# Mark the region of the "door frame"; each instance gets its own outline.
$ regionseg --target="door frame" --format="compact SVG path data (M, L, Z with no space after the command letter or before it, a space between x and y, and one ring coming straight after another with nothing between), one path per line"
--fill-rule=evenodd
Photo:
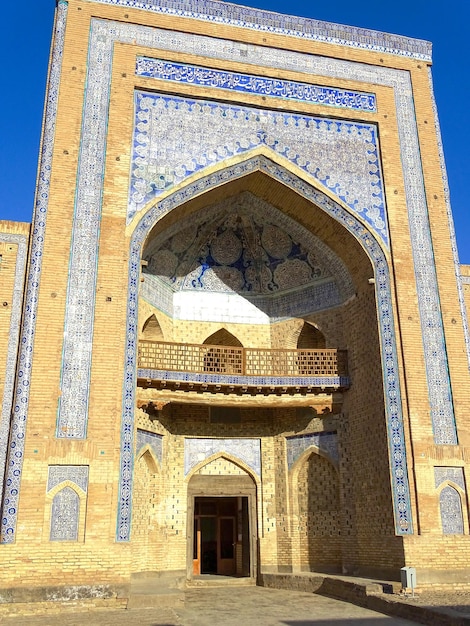
M246 497L248 502L248 508L250 571L248 578L256 581L258 569L258 539L257 516L257 485L250 476L206 476L195 475L190 480L188 486L187 527L187 579L192 580L194 576L193 571L194 525L195 502L196 498L203 497L214 498L221 497Z

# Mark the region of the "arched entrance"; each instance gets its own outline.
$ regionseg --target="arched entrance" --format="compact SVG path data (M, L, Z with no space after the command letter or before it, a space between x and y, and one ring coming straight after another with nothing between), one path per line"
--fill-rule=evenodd
M344 344L354 353L356 370L361 370L345 400L352 426L351 436L345 440L355 476L355 497L372 505L377 492L361 475L374 476L381 486L383 526L400 534L410 533L412 529L398 374L398 356L394 332L391 281L387 256L376 237L345 208L285 168L261 155L196 182L163 200L149 211L136 227L131 246L129 314L125 411L122 427L132 429L134 408L130 382L135 380L135 307L139 289L139 266L144 247L150 270L157 269L160 277L175 285L174 279L192 280L202 294L210 268L212 284L223 284L231 288L218 302L245 302L258 330L264 325L269 328L271 340L281 347L290 328L282 325L286 318L306 319L315 325L326 309L314 296L321 292L329 297L331 318L317 325L324 331L326 347L332 346L332 335L340 336L339 325L345 338ZM190 262L184 272L170 272L177 266L175 257L190 249L181 247L171 229L178 223L184 225L189 215L203 215L199 226L201 234L206 226L207 207L216 207L249 192L259 201L270 204L279 213L279 218L266 208L272 229L261 233L262 248L270 254L270 268L277 284L285 287L286 297L268 298L260 291L241 297L238 287L242 268L236 239L225 236L224 243L207 255L193 254L181 260L203 259L194 275ZM188 496L187 518L187 569L189 578L205 569L202 546L197 543L203 517L213 515L217 521L206 523L217 529L215 553L208 571L222 572L219 519L234 517L234 503L210 500L214 498L246 498L250 495L240 491L237 481L214 475L195 479L205 483ZM165 300L167 317L177 319L176 327L197 331L209 318L197 318L201 298L185 290L188 283L183 283L176 296ZM277 249L271 247L277 219L296 224L292 228L303 229L315 244L306 248L319 254L318 259L304 254L304 247L291 248L282 240L286 252L276 258ZM288 511L281 526L274 517L272 533L260 549L276 557L275 567L291 567L292 556L285 547L290 541ZM216 433L209 418L190 433L198 437L230 437L263 436L254 424L252 431L243 430L243 419L227 420ZM326 265L331 273L316 276L305 298L291 298L286 268L310 269ZM383 529L354 508L354 522L359 532L367 532L369 540L385 563L391 550L383 545ZM292 423L274 416L270 433L277 437L278 453L272 454L273 468L279 466L276 480L284 481L282 440ZM201 333L198 340L184 336L187 344L201 343L224 323L237 307L220 305L210 332ZM122 513L128 505L132 476L125 470L128 458L127 441L123 440ZM249 547L251 576L256 565L253 519L257 508L248 501L250 542ZM242 228L244 218L250 214L233 207L236 220L232 229L239 239L257 229ZM259 250L251 256L253 284L262 284L264 274ZM281 484L274 492L273 510L276 516L286 504ZM365 435L377 446L377 454L363 456ZM244 347L248 344L242 327L236 335ZM217 222L217 237L223 237L225 222ZM398 539L392 543L399 562L401 544ZM162 294L161 285L155 282L154 294ZM177 433L181 438L188 435L186 426ZM204 296L211 300L213 291L206 289ZM207 306L204 314L211 316L213 308ZM126 537L127 527L122 523L122 537ZM190 318L185 304L192 306ZM221 380L214 374L210 373L218 384ZM204 373L203 381L213 381ZM299 271L299 286L304 275ZM306 341L312 344L314 338L309 336ZM370 389L375 392L371 404ZM345 534L342 542L350 541ZM159 261L152 267L152 259Z
M219 456L196 470L188 481L188 513L187 524L188 532L187 555L187 578L211 576L230 576L256 579L257 565L257 525L256 504L257 490L255 481L247 472L233 461L223 456Z

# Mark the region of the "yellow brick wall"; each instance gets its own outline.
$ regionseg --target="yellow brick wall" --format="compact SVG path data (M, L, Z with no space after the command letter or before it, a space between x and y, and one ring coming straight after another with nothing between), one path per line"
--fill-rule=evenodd
M262 564L265 569L304 567L308 561L293 533L290 512L293 505L285 463L284 434L323 431L328 416L310 424L295 422L294 411L276 399L267 407L246 409L240 427L208 423L205 404L166 406L158 424L138 411L137 424L165 435L165 464L156 471L145 457L136 461L133 534L131 543L115 543L115 531L118 496L129 242L138 218L126 228L125 219L130 163L134 88L159 89L158 81L134 77L135 55L153 52L133 44L117 44L114 50L94 326L88 439L79 441L55 438L74 200L91 16L209 35L368 64L406 70L411 77L423 166L460 445L436 448L433 441L417 296L406 215L406 202L393 90L387 86L313 76L314 83L376 93L378 113L335 110L335 117L378 123L393 255L389 257L412 501L417 535L405 540L395 536L377 318L372 266L359 244L340 225L286 187L259 176L214 191L176 209L170 220L181 220L208 204L246 189L278 207L322 239L348 265L357 295L341 308L307 318L323 332L327 346L349 350L352 387L345 395L338 430L343 453L342 470L345 482L340 495L344 512L341 550L347 571L365 571L371 563L377 570L393 572L406 562L431 571L445 562L456 570L465 568L470 554L468 537L431 536L439 521L431 475L436 464L468 466L470 439L468 373L458 299L426 64L412 59L266 33L78 0L69 1L44 254L37 317L37 329L16 544L2 546L1 585L13 585L114 583L127 580L132 572L155 569L165 571L186 569L187 484L183 466L184 436L262 438L263 481L258 496L258 527ZM83 464L91 466L83 542L48 543L46 482L50 464ZM154 313L165 341L200 343L222 326L218 323L175 321L140 299L139 306L139 331ZM279 348L294 342L299 320L272 325L222 325L247 347ZM159 51L160 57L251 73L253 65ZM268 104L275 109L318 115L332 114L320 105L275 100ZM166 92L217 99L221 95L217 89L164 83ZM257 73L304 82L301 72L258 68ZM237 94L237 103L266 107L263 96ZM1 267L2 289L11 290L11 276ZM234 471L220 461L204 471ZM0 341L2 356L6 334L1 330Z

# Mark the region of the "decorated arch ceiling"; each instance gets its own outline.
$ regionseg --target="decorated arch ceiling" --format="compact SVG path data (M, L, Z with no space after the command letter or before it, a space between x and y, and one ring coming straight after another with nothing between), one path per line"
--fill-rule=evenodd
M174 225L148 242L143 255L147 263L143 292L144 297L157 307L174 316L178 316L177 294L198 292L202 306L206 294L224 294L224 302L233 305L240 297L252 304L272 320L308 313L333 307L342 303L355 292L346 266L330 248L305 228L273 206L249 192L243 193L200 211L183 224Z

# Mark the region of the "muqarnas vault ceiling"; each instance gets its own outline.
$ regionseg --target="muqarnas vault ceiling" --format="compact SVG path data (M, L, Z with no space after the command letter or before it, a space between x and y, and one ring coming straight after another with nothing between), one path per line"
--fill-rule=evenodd
M302 315L340 305L354 293L352 282L344 263L317 237L273 206L248 191L198 212L183 225L174 225L150 241L143 254L148 264L142 294L153 305L176 318L198 319L206 300L213 320L232 319L239 312L251 310L248 320L258 317L260 322L275 321L286 317ZM186 296L191 296L192 306Z

